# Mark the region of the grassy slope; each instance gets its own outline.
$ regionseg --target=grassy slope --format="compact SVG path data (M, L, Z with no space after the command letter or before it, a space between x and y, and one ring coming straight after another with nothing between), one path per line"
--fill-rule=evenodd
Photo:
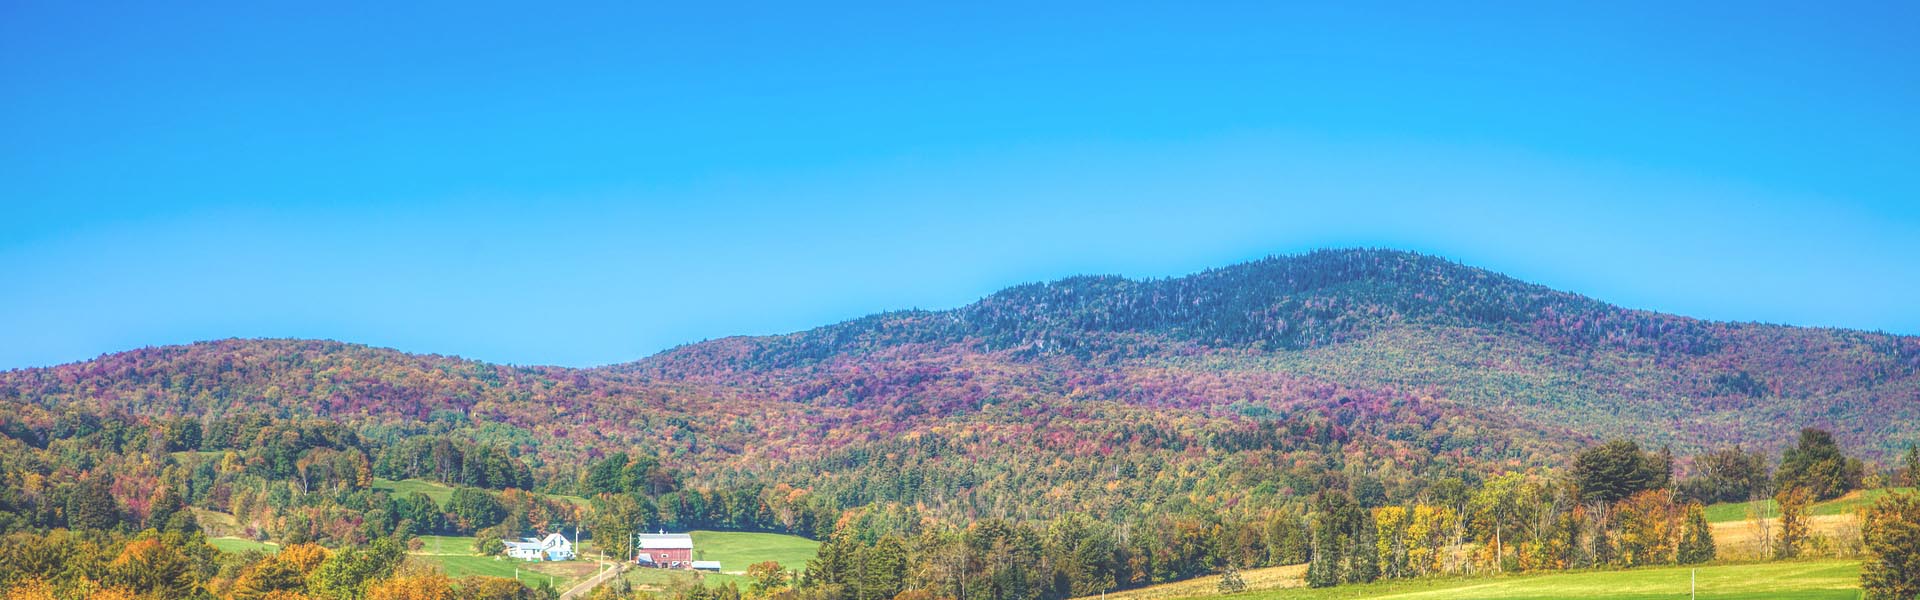
M418 479L394 480L375 478L372 488L386 490L395 497L403 498L414 492L420 492L425 494L437 504L443 506L447 503L454 489L453 487L433 482Z
M1479 599L1530 600L1597 598L1636 600L1687 598L1691 567L1666 567L1628 570L1558 573L1490 578L1431 578L1319 589L1291 588L1252 592L1235 597L1251 600L1318 600L1372 598L1422 600ZM1698 569L1698 598L1720 600L1769 599L1857 599L1859 562L1839 560L1706 566ZM1195 596L1215 595L1212 589L1196 590ZM1149 595L1142 598L1168 597Z
M623 577L632 584L636 590L659 591L687 585L696 582L709 586L722 585L731 583L745 589L752 581L745 576L720 573L707 573L691 571L642 568L635 568L629 570Z
M1809 512L1813 515L1832 515L1849 514L1868 505L1889 493L1911 493L1916 488L1893 488L1891 489L1857 490L1835 499L1814 504ZM1748 519L1749 503L1721 503L1712 505L1706 508L1706 516L1709 522L1719 523L1726 522L1743 521ZM1769 516L1777 515L1777 505L1771 500L1767 500L1764 505Z
M724 572L744 573L749 565L769 560L778 562L785 568L795 570L803 569L807 561L815 557L819 542L796 536L765 533L693 531L694 547L699 555L695 559L720 561Z
M475 555L472 550L473 536L421 536L422 548L409 553L414 559L435 566L451 577L481 575L512 578L516 567L520 569L521 580L530 583L544 582L549 574L553 575L556 589L564 590L594 574L594 561L584 560L555 563L532 563ZM780 534L694 531L696 549L704 552L705 560L719 560L727 571L739 573L752 563L773 560L790 569L801 570L814 555L819 543L805 538ZM744 586L749 580L734 574L718 574L650 569L633 569L625 577L637 587L663 589L677 582L682 583L699 579L710 585L732 582ZM578 550L591 553L590 543L583 543Z
M396 497L404 497L415 491L424 493L438 504L445 505L455 488L441 483L418 479L394 480L375 478L372 488L386 490ZM580 507L588 507L591 501L580 496L549 494L549 498L565 501Z
M593 575L597 567L595 562L583 560L560 562L527 562L509 559L502 556L476 555L473 550L474 537L469 536L420 536L421 548L408 553L411 560L436 567L446 575L456 578L477 575L507 578L515 577L517 568L520 580L531 585L543 584L550 579L557 590L563 590Z
M224 552L236 554L250 550L256 550L270 554L279 552L279 545L271 542L262 542L234 537L217 537L207 539L209 544Z
M819 542L796 536L766 533L693 531L697 559L721 561L724 573L698 573L689 571L637 568L629 571L624 577L638 589L657 591L698 581L706 585L733 583L744 588L751 581L742 575L749 565L769 560L779 562L785 568L796 571L804 569L806 562L815 556Z
M1107 594L1103 597L1107 600L1165 600L1216 595L1220 576L1214 575ZM1243 581L1248 584L1248 590L1255 592L1285 588L1302 587L1306 565L1285 566L1246 570L1241 573Z

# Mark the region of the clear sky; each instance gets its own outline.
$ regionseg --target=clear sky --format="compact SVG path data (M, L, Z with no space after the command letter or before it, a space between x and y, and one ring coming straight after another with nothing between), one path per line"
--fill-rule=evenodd
M0 368L57 364L135 347L239 336L328 338L520 364L607 365L704 338L793 331L887 309L957 307L1007 285L1083 273L1164 276L1323 246L1380 246L1431 252L1619 304L1709 318L1920 332L1920 3L1865 3L1551 3L1328 3L1339 7L1285 7L1278 3L912 3L749 5L625 2L602 6L307 2L79 3L0 0Z

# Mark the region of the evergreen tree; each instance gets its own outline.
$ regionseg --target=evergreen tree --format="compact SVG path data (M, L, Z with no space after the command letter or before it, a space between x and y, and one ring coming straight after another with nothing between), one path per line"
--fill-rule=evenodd
M1910 600L1920 596L1920 494L1897 494L1885 497L1869 509L1862 532L1868 557L1862 567L1861 580L1865 597L1874 600Z
M1691 503L1686 509L1685 520L1677 551L1677 561L1682 564L1697 564L1711 561L1715 556L1716 550L1710 527L1705 519L1703 506Z
M1284 511L1273 517L1268 526L1268 544L1269 554L1268 563L1272 565L1293 565L1307 562L1311 554L1312 536L1297 513L1290 510Z
M903 540L896 536L888 535L880 538L875 544L860 551L856 600L890 600L902 590L907 574L907 558Z
M1347 583L1367 583L1378 579L1380 575L1380 556L1377 549L1378 526L1372 512L1357 504L1349 504L1346 508L1345 529L1344 534L1348 541L1347 554L1349 558L1348 568L1343 578Z
M1778 489L1804 488L1814 500L1824 500L1838 497L1859 484L1863 470L1857 460L1850 460L1843 455L1829 432L1820 429L1808 428L1801 431L1797 445L1785 451L1775 480Z
M1344 496L1324 492L1317 507L1312 538L1313 551L1306 577L1308 587L1332 587L1343 580L1343 566L1346 562L1345 551L1349 543L1343 534L1342 514L1345 509Z
M624 474L629 461L625 453L616 452L595 463L588 469L583 486L588 495L604 493L621 493L627 491L624 479Z
M1920 444L1910 444L1905 456L1906 478L1906 482L1908 486L1920 486Z
M70 489L66 504L67 527L78 530L110 529L118 525L121 519L121 512L110 491L110 482L104 477L94 477L80 482Z
M805 583L810 586L818 585L845 586L855 583L851 574L857 549L857 542L851 538L851 531L843 530L837 532L818 547L815 558L809 560L803 574Z
M499 524L507 515L506 509L493 494L477 488L463 487L456 489L449 497L446 509L454 518L458 526L465 531L475 531Z
M1667 477L1665 469L1670 469L1670 465L1663 465L1660 458L1646 456L1633 441L1616 440L1581 452L1576 458L1574 469L1582 500L1612 504L1641 491L1662 487Z

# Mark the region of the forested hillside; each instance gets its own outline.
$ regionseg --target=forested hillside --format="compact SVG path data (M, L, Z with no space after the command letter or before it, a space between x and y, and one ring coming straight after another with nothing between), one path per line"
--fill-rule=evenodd
M783 336L723 339L678 348L637 362L594 369L507 366L326 341L230 340L122 352L75 364L0 374L1 530L91 525L192 533L198 526L167 523L183 506L235 516L251 538L358 546L393 532L509 536L583 520L600 533L637 527L698 527L854 536L827 544L828 553L873 547L886 531L970 544L939 532L973 523L994 522L989 541L1039 534L1024 522L1092 531L1086 519L1120 526L1117 543L1137 563L1041 596L1183 579L1225 564L1253 565L1305 560L1299 518L1462 497L1505 473L1565 472L1579 450L1613 437L1634 439L1690 479L1702 472L1688 457L1732 445L1777 456L1806 426L1828 431L1850 454L1883 464L1920 439L1920 338L1854 331L1711 322L1616 307L1421 254L1350 249L1274 258L1167 280L1084 277L1011 288L956 310L889 313ZM372 477L431 480L467 489L446 507L372 490ZM590 511L528 495L526 490L594 498ZM1216 541L1249 540L1237 559Z
M1090 395L1139 405L1188 402L1226 404L1256 396L1324 405L1297 392L1271 392L1264 379L1277 377L1406 395L1543 423L1566 424L1589 434L1629 431L1651 441L1695 450L1726 443L1773 444L1806 424L1828 428L1885 456L1919 437L1913 400L1920 397L1920 338L1857 331L1714 322L1617 307L1429 256L1393 251L1343 250L1269 259L1172 279L1136 281L1113 277L1080 277L1013 288L951 311L889 313L784 336L727 339L684 347L612 369L654 382L694 382L818 405L951 401L965 394L923 393L956 379L992 393L1066 396L1062 391L993 376L1012 370L1069 378L1141 377L1137 386ZM1189 390L1176 383L1198 378L1228 379L1219 389Z
M1014 287L957 310L884 314L785 336L726 339L686 346L634 363L598 369L504 366L324 341L234 340L131 351L77 364L0 373L6 430L37 446L75 414L208 419L243 414L336 421L377 446L450 433L523 462L538 489L576 493L588 462L617 452L648 456L696 486L759 488L781 482L826 494L844 506L890 500L953 516L1015 516L1048 509L1008 499L1013 490L1045 490L1080 505L1125 512L1123 498L1236 503L1263 494L1299 494L1316 488L1327 471L1399 485L1422 475L1564 464L1568 449L1618 434L1688 453L1734 443L1771 451L1803 426L1826 428L1868 457L1889 457L1920 438L1920 339L1864 332L1709 322L1616 307L1428 256L1392 251L1346 250L1273 258L1173 279L1142 281L1092 276ZM433 473L440 480L471 484L462 474Z

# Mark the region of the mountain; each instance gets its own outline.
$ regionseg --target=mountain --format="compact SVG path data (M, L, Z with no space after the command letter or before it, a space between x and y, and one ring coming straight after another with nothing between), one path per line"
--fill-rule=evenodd
M575 492L592 460L623 450L657 457L695 487L734 488L784 484L832 499L839 506L890 504L944 517L1039 516L1067 509L1122 513L1153 505L1272 505L1327 486L1381 485L1388 496L1411 497L1437 477L1565 465L1575 448L1618 436L1684 453L1735 443L1776 452L1803 426L1829 428L1852 453L1886 458L1920 437L1920 338L1855 331L1707 321L1618 307L1430 256L1382 250L1336 250L1273 258L1164 280L1086 277L1013 287L956 310L887 313L787 335L730 338L684 346L636 362L591 369L508 366L323 341L233 340L130 351L81 363L0 373L0 431L31 444L80 413L158 420L256 415L344 423L369 441L390 444L421 435L451 435L504 449L528 463L541 488Z
M1541 424L1564 424L1591 436L1624 434L1689 450L1731 442L1771 448L1801 426L1827 427L1876 455L1905 447L1920 416L1920 338L1845 330L1714 322L1618 307L1430 256L1394 251L1342 250L1268 259L1171 279L1138 281L1115 277L1079 277L1012 288L951 311L889 313L784 336L730 339L684 347L608 370L644 376L649 381L705 381L717 386L782 384L796 401L827 392L836 368L885 369L906 360L924 371L930 362L964 373L954 360L1033 366L1055 373L1120 372L1151 368L1220 375L1283 376L1413 394Z

